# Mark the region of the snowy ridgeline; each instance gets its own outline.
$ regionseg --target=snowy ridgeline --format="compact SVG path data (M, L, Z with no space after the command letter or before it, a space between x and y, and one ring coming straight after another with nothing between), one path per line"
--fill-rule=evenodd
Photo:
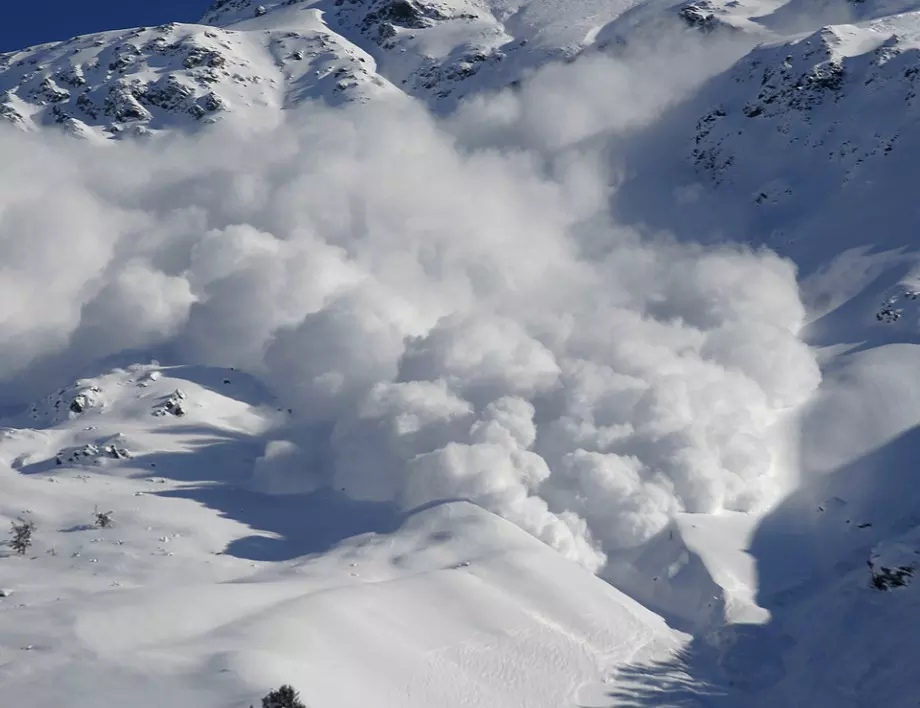
M80 138L137 137L172 129L190 129L215 122L231 109L240 123L254 127L275 125L280 110L305 99L322 99L333 105L351 101L362 101L387 90L387 84L374 73L374 61L364 52L329 30L317 18L307 16L294 31L279 29L268 32L240 32L211 27L173 23L153 28L143 28L78 37L62 43L43 45L0 56L0 118L26 130L55 125Z
M535 0L519 11L504 2L475 3L464 0L344 0L328 6L316 0L215 2L197 25L172 23L157 27L98 33L0 55L0 117L24 130L57 126L76 136L92 138L138 136L170 130L194 130L230 116L236 124L254 128L276 125L281 111L317 99L334 105L391 97L403 91L441 112L454 109L463 98L519 85L535 71L552 62L619 53L632 42L653 42L683 32L719 47L727 39L743 47L764 39L775 45L753 52L733 73L734 81L757 80L748 87L721 87L717 94L730 102L702 117L692 157L722 181L746 145L728 146L725 139L735 132L734 120L719 121L725 112L779 119L778 138L835 155L851 169L869 156L890 151L911 119L909 111L878 111L872 104L889 105L897 98L912 106L916 20L909 13L893 20L894 11L913 9L911 3L825 2L820 9L778 0L749 3L659 0L644 2L585 0L559 7L551 0ZM860 127L824 135L841 120L800 115L804 111L842 99L853 102L843 119ZM786 46L788 35L812 30L824 22L868 22L861 30L849 25L824 30ZM753 145L772 133L743 120ZM774 199L787 185L764 190L763 199ZM872 132L861 131L871 111Z

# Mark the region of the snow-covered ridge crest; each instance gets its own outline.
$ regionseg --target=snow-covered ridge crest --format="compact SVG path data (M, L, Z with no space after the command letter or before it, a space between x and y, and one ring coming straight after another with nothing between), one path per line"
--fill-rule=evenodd
M773 43L754 50L723 77L718 77L706 95L722 95L721 103L698 121L691 157L708 177L718 182L744 178L750 168L744 157L752 144L771 144L774 150L810 151L819 165L829 163L843 170L843 186L870 163L884 158L900 149L904 138L910 139L920 106L917 100L920 72L920 13L909 13L861 25L830 26L788 42ZM774 199L767 189L764 199Z
M0 55L0 118L27 131L55 124L80 137L136 136L169 129L189 130L230 115L239 124L270 126L280 121L280 111L310 98L320 98L333 105L350 101L362 101L387 90L387 84L376 75L371 57L326 28L314 15L308 15L297 31L240 32L202 25L169 24L158 27L96 34Z
M334 30L367 48L377 59L382 74L400 88L437 106L452 107L462 95L485 88L498 88L518 79L524 66L534 67L545 61L555 51L527 57L522 65L510 71L504 69L503 61L525 45L532 32L526 25L522 26L523 36L515 38L489 5L462 0L341 0L329 4L306 0L258 3L247 0L217 0L202 18L203 23L239 29L284 26L296 27L313 7L322 8L324 21Z
M577 0L560 9L553 0L532 0L524 4L495 0L480 3L473 0L337 0L328 3L317 0L286 0L260 3L250 0L217 0L201 21L239 30L274 27L296 27L307 13L319 9L330 28L365 48L374 56L381 74L405 92L426 102L438 113L450 112L466 97L515 87L549 63L574 60L589 48L607 47L621 17L644 4L628 0ZM671 22L668 31L688 28L681 22ZM674 20L679 16L675 11L664 16ZM650 13L660 9L653 2Z

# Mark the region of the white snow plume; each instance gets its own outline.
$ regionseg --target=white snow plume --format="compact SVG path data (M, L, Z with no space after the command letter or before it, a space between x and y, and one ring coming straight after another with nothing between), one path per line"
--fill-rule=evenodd
M184 362L241 367L263 378L294 411L300 427L269 447L257 466L256 478L276 492L332 484L356 497L397 502L407 508L446 498L467 498L502 515L593 570L603 565L605 552L642 544L678 510L748 509L769 502L774 486L769 435L779 415L804 401L818 384L818 368L797 333L804 319L793 266L772 253L681 244L619 228L604 216L609 177L599 163L572 147L552 171L540 151L466 147L416 105L369 104L334 110L311 105L274 133L241 137L216 128L203 137L101 147L0 131L0 291L4 336L0 342L0 378L7 393L48 388L48 371L69 376L118 351L169 352ZM555 153L587 137L583 124L559 127ZM281 485L276 472L286 463L304 480ZM607 120L587 132L612 130Z
M632 29L629 43L614 29L615 23L601 32L594 49L582 53L574 61L547 63L512 90L491 94L474 95L459 105L457 111L447 119L451 129L467 143L480 146L522 146L540 153L551 154L596 138L622 138L658 118L677 102L689 95L706 79L726 69L755 46L757 38L744 32L705 37L696 31L676 31L660 25L649 31Z

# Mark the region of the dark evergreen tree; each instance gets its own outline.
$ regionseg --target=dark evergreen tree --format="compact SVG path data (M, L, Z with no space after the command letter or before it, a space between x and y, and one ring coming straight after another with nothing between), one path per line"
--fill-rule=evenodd
M114 512L110 511L106 512L99 512L94 512L96 518L95 525L100 528L109 528L113 523L112 516Z
M25 554L32 544L32 536L35 530L35 526L34 522L25 520L21 518L12 522L11 539L9 542L10 547L17 553L21 555Z
M262 708L307 708L299 699L299 694L291 685L283 685L279 689L272 691L262 699Z

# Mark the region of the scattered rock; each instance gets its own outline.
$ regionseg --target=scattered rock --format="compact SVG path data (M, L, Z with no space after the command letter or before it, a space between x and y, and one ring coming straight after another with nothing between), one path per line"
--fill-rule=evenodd
M903 302L905 300L912 301L916 300L920 297L920 293L912 290L906 290L901 293L893 295L888 298L882 303L882 307L876 314L876 319L881 322L887 324L891 324L899 321L903 315L903 309L897 306L899 302Z
M153 410L152 415L159 417L167 415L173 415L177 417L181 417L187 414L187 409L184 402L187 396L182 390L178 389L160 405Z
M901 318L901 312L888 306L885 306L876 313L876 318L877 320L886 324L890 324L899 321Z
M56 464L60 466L65 464L76 465L99 464L104 460L120 460L131 459L131 454L124 448L113 443L89 443L82 446L61 450L55 457Z
M69 387L61 389L41 401L34 403L29 409L29 415L32 420L50 425L54 425L76 416L81 415L94 408L101 408L103 404L102 387L85 381L79 381Z

